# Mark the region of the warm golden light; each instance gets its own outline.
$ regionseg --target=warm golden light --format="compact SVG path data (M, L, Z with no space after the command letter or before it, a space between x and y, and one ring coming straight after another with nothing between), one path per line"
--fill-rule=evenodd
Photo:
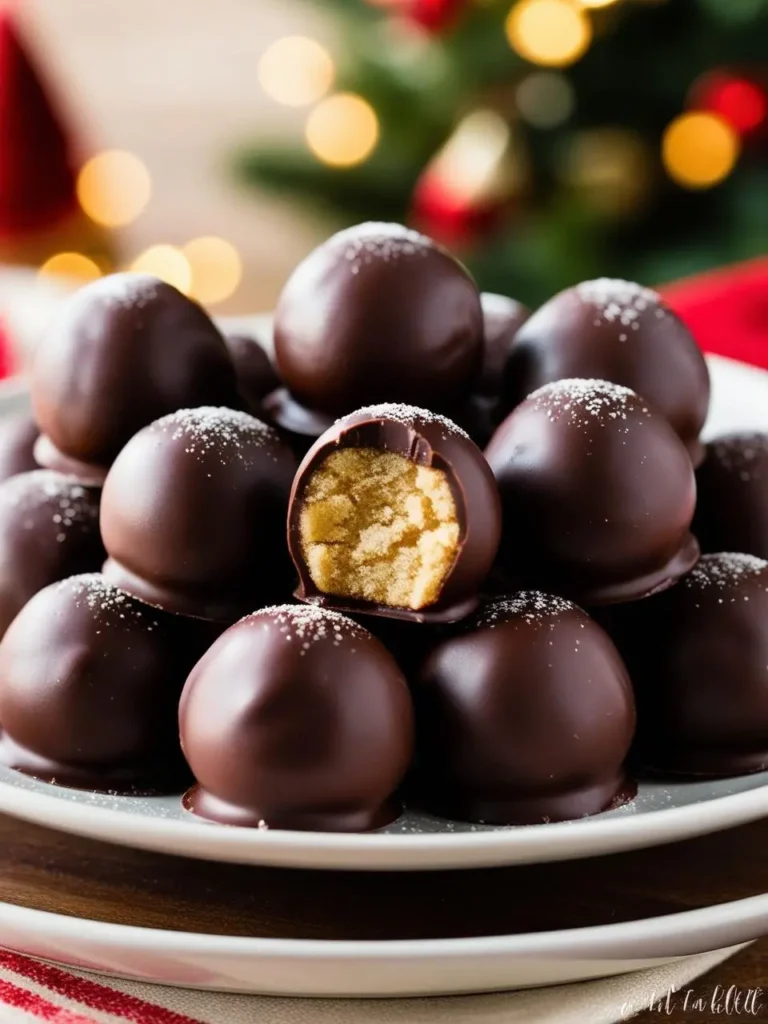
M237 290L242 278L242 261L236 248L225 240L217 237L202 237L193 240L184 247L183 252L191 269L191 295L200 302L209 305L214 305L227 299Z
M99 153L88 161L79 172L77 183L77 196L82 209L96 223L108 227L119 227L129 224L139 216L149 201L151 194L151 181L148 171L140 159L131 153L115 150Z
M578 0L581 6L594 9L603 8L610 6L617 2L617 0Z
M334 63L328 51L314 40L300 36L289 36L276 41L264 52L259 65L259 80L264 91L274 100L287 106L298 107L312 104L321 99L332 86L335 75Z
M361 97L350 93L338 93L321 102L310 114L306 127L306 141L313 154L322 162L335 167L350 167L364 162L376 147L379 137L379 121L371 105Z
M44 278L59 277L67 277L82 283L93 281L102 276L102 272L99 266L91 259L77 252L62 252L51 257L40 267L38 272L39 276Z
M681 115L671 122L665 131L662 142L662 156L665 167L671 178L684 188L701 189L712 187L727 177L737 162L740 151L740 141L737 133L729 123L717 115L705 112L692 112Z
M536 128L552 128L564 122L573 112L575 104L575 95L573 87L562 73L555 71L534 71L523 79L519 84L516 91L516 103L521 117Z
M131 265L130 269L135 272L151 274L172 285L185 294L189 294L192 284L192 270L188 259L180 249L174 246L165 244L158 244L147 249L136 258Z
M583 9L570 0L520 0L512 8L507 18L506 31L510 45L522 57L530 62L545 66L564 67L577 61L586 51L592 39L592 30L589 18Z

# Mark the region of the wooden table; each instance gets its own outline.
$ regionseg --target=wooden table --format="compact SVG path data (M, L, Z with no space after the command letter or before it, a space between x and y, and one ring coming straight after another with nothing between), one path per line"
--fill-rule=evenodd
M78 838L0 816L0 848L4 850L0 887L0 899L23 906L102 921L153 928L177 929L181 920L191 932L244 936L361 940L472 936L606 924L683 911L763 893L768 887L768 820L674 845L587 860L465 872L384 873L314 872L226 865L149 853ZM695 984L696 998L711 1000L715 985L755 988L768 981L768 942L761 942ZM638 1019L680 1022L718 1020L718 1015L684 1013L680 1006L659 1009Z

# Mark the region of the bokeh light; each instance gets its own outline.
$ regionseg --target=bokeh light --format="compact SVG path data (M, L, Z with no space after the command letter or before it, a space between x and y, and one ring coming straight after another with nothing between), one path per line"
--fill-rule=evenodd
M683 187L694 189L702 189L714 186L727 177L737 162L740 151L740 144L738 135L731 125L720 116L705 112L684 113L671 122L664 134L662 144L662 156L665 167L671 178Z
M313 154L323 163L336 167L350 167L364 162L375 149L379 138L379 124L377 116L371 105L360 96L349 93L338 93L322 101L310 114L306 126L306 141Z
M646 142L638 132L618 127L602 127L578 131L571 139L561 158L561 176L568 186L574 189L592 209L611 217L618 217L635 214L642 206L651 186L653 170L653 161Z
M516 90L516 104L521 117L534 127L546 129L561 125L572 113L575 106L575 93L571 84L563 74L555 71L537 71L530 74L521 81Z
M192 286L192 269L186 256L178 247L166 244L158 244L150 247L134 259L130 268L133 272L151 274L172 285L185 294L189 294Z
M272 99L284 105L294 107L307 106L320 100L332 86L335 75L333 60L327 50L316 41L302 36L289 36L277 40L264 53L260 61L258 74L261 86Z
M563 67L574 63L587 51L592 38L592 27L588 16L583 9L570 0L520 0L512 8L506 20L506 32L510 45L524 59L543 66Z
M739 132L747 133L759 127L768 118L768 97L763 89L755 83L745 79L735 78L723 78L716 82L713 82L707 96L707 105L710 111L719 114Z
M82 283L86 283L97 279L103 275L101 269L95 261L80 253L74 252L62 252L52 256L42 264L38 271L39 277L50 278L66 277Z
M618 0L577 0L584 7L594 9L604 8L612 5L618 2Z
M113 150L100 153L87 161L80 171L77 181L77 195L81 208L95 222L106 227L120 227L131 223L142 213L151 196L151 179L146 167L139 158L128 152Z
M191 269L191 295L203 304L214 305L225 300L235 293L242 279L242 262L238 251L232 244L221 238L211 236L196 238L184 246L183 253Z

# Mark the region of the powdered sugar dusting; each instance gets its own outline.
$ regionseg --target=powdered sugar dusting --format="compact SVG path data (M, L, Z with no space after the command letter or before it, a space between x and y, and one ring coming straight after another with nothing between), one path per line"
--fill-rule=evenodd
M618 420L626 420L629 412L651 416L649 409L641 404L635 392L623 386L602 380L584 379L564 379L542 386L527 399L538 409L545 412L549 420L554 422L566 416L577 426L590 419L597 419L602 426Z
M565 613L578 611L577 606L562 597L538 591L522 591L510 596L493 600L484 606L476 617L476 625L493 628L498 624L502 624L513 619L521 618L529 624L545 624Z
M110 275L100 279L84 289L82 293L90 296L97 295L102 299L112 304L126 308L142 309L158 297L161 280L152 275L141 273L124 272Z
M40 516L35 514L44 507L50 510L52 529L56 531L56 539L60 544L66 539L69 531L76 528L85 533L93 529L98 522L99 510L99 491L85 487L75 479L51 470L40 469L11 477L0 486L0 502L17 510L22 527L27 530L40 528Z
M151 428L171 433L172 440L184 440L186 453L201 455L208 452L220 452L228 457L246 461L255 449L280 445L279 437L274 428L244 412L223 407L203 407L179 410L156 421Z
M592 306L596 312L595 326L606 324L615 324L635 331L639 330L641 316L650 310L656 318L662 319L668 315L668 311L661 301L660 295L652 289L621 279L602 278L584 282L575 287L581 301ZM619 341L626 341L629 335L622 333L619 337Z
M121 624L140 624L150 631L159 626L155 610L135 599L109 582L100 573L90 573L71 577L62 581L58 585L59 590L68 591L73 595L76 607L87 606L93 613L94 619L112 628Z
M309 604L305 605L286 605L265 607L243 620L257 626L260 622L266 627L269 621L276 622L280 633L284 635L287 642L294 642L299 646L302 657L313 644L320 642L328 642L338 647L345 639L362 640L371 636L368 632L351 619L336 611Z
M737 587L740 582L751 577L761 576L768 568L768 562L752 555L740 553L720 553L704 555L698 564L683 581L683 585L691 589L703 589L713 588L724 590ZM768 592L768 574L766 574L766 589Z
M713 459L726 470L736 473L741 481L747 483L753 480L761 480L768 472L768 434L757 432L746 432L726 436L713 440L709 446L710 453L709 458Z
M357 417L361 415L369 416L374 419L384 419L401 424L417 431L420 422L438 425L450 433L469 439L469 435L460 427L449 418L422 408L399 403L382 403L360 408L350 415Z
M382 261L386 263L395 262L403 259L424 258L435 246L432 240L416 231L396 223L367 222L344 230L333 236L326 244L336 248L342 248L344 257L349 264L353 275L358 274L363 267Z

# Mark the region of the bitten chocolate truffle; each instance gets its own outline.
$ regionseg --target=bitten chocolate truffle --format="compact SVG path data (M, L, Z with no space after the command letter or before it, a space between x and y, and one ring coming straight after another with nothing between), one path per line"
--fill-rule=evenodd
M634 698L625 666L607 634L585 612L564 599L537 592L524 592L486 604L474 619L455 628L450 636L437 645L426 661L415 690L418 736L418 790L431 809L455 819L503 825L521 825L583 817L614 807L635 794L623 768L635 728Z
M684 323L667 307L656 292L631 282L602 278L564 290L535 312L517 333L505 368L502 407L505 413L517 406L533 391L550 382L565 378L600 378L628 387L648 400L667 419L686 446L695 465L700 462L704 451L698 437L707 415L710 390L708 370L702 354Z
M693 528L704 552L741 551L768 559L768 434L756 432L731 433L707 444L705 458L697 473L698 499Z
M264 609L245 618L226 631L190 674L180 703L180 730L183 749L198 786L187 795L184 805L200 815L226 824L288 829L351 832L378 828L392 821L401 810L395 794L411 760L413 744L413 711L407 686L392 656L371 634L346 617L332 611L305 606L284 606Z
M49 470L38 470L14 476L0 484L0 637L4 633L16 615L33 595L48 585L72 575L99 569L105 556L99 533L99 490L83 487L77 480Z
M588 605L635 600L670 586L696 563L700 548L690 532L696 497L694 473L686 449L666 420L629 389L602 380L564 380L545 386L533 394L503 422L485 453L498 482L503 508L503 534L499 564L507 579L551 590Z
M606 623L628 665L638 701L637 762L644 768L668 775L726 776L768 769L768 562L745 554L708 554L680 584L656 598L610 610Z
M462 430L444 417L410 406L386 404L361 409L339 420L308 452L294 480L289 513L289 547L301 581L297 597L348 611L421 621L453 621L470 613L478 604L478 591L489 572L498 548L501 525L500 501L494 479L480 451Z
M116 460L105 482L101 519L102 536L109 558L103 570L109 580L140 599L170 612L232 622L253 606L289 595L294 581L285 544L285 525L289 494L296 466L295 458L272 428L245 413L227 409L205 407L179 411L150 424L133 437Z
M280 380L263 345L256 338L242 334L227 334L224 338L236 371L238 388L249 412L258 417L263 415L262 408L263 399L280 386Z
M85 286L70 300L37 350L32 375L32 396L35 415L42 435L35 448L39 464L75 475L85 482L101 484L116 455L137 431L159 417L181 408L208 405L241 406L234 368L223 339L205 311L173 287L147 274L111 275Z
M34 456L34 447L40 432L33 418L27 412L0 418L0 482L18 474L38 469L38 464Z
M215 637L209 624L167 615L144 605L107 583L98 573L71 577L39 592L22 610L0 644L0 762L47 781L97 790L180 789L189 782L178 742L177 703L187 674Z
M457 260L425 236L396 224L362 224L335 235L309 255L288 280L276 309L274 334L277 370L294 399L312 411L341 416L364 404L386 401L409 402L444 412L468 392L481 366L483 347L483 318L479 293L470 275Z

